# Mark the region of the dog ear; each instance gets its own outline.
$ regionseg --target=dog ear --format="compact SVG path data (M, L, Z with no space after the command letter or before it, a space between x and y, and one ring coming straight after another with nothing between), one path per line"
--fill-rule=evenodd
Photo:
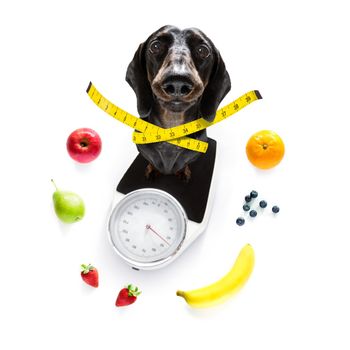
M218 50L214 48L215 61L212 70L209 81L203 93L200 104L200 113L203 118L211 123L214 120L219 104L230 90L231 86L230 78L220 54Z
M153 101L153 95L150 84L148 80L146 66L145 52L146 42L142 44L141 43L127 69L126 76L126 80L135 92L137 99L137 107L140 117L147 117L150 113Z

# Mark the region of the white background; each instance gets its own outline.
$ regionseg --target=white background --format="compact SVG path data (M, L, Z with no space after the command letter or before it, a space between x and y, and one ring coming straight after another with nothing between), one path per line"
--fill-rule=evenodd
M348 126L349 112L349 16L345 1L234 1L230 2L150 1L9 1L1 5L0 20L1 39L0 74L1 161L0 216L0 291L1 349L108 349L125 348L142 349L217 348L221 346L237 349L349 349L350 296L349 269L350 265L348 216L349 176ZM218 141L217 173L218 179L214 208L207 231L178 261L161 270L150 272L133 271L115 255L108 243L105 228L106 216L115 186L138 152L131 140L131 130L104 114L90 100L85 92L90 79L105 96L131 113L137 114L135 95L124 79L127 66L139 44L163 24L200 28L212 39L220 51L231 77L232 89L221 105L228 103L251 89L259 89L264 99L253 104L230 119L208 130L208 134ZM256 267L245 288L235 297L216 309L192 310L175 293L177 289L192 289L215 281L229 270L242 246L249 241L256 251ZM245 154L245 145L250 135L261 129L271 129L280 134L286 145L285 159L272 171L258 171L248 161ZM89 127L97 130L104 142L100 158L88 165L77 164L67 154L65 144L67 136L78 127ZM60 224L53 211L51 177L63 189L75 191L83 197L87 208L86 215L81 222L71 225ZM271 204L277 203L282 210L275 218L267 211L242 227L235 225L235 219L242 214L243 197L254 188ZM133 306L118 309L113 305L119 290L128 282L139 286L144 292ZM93 263L100 271L100 287L94 290L81 282L80 263Z

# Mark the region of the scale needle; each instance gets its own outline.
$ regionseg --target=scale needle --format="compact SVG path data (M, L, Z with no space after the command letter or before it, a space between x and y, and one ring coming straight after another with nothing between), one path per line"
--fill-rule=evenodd
M149 229L153 232L166 243L170 246L170 244L159 234L150 226L152 225L147 224L146 227L146 229Z

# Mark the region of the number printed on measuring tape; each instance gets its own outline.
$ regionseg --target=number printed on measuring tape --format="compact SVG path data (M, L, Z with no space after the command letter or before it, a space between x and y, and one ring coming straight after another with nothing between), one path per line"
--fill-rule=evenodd
M198 152L205 153L208 147L208 143L206 142L191 138L186 136L205 129L226 119L239 111L251 103L262 98L258 90L252 90L243 95L233 102L218 110L213 121L209 122L202 118L200 118L191 122L174 127L170 129L164 129L130 114L118 107L108 100L98 91L94 85L90 81L87 92L92 101L105 112L122 123L136 130L133 134L132 141L137 144L143 144L167 141L172 144Z

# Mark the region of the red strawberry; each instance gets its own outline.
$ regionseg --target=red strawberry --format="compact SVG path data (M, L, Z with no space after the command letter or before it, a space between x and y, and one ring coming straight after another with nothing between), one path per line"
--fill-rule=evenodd
M81 276L84 282L93 287L97 288L99 284L99 281L98 272L96 268L90 264L87 265L83 264L81 266Z
M121 290L118 295L115 305L119 307L122 306L126 306L131 304L135 302L137 298L141 293L142 292L138 290L138 287L136 287L131 284L129 284L129 285Z

